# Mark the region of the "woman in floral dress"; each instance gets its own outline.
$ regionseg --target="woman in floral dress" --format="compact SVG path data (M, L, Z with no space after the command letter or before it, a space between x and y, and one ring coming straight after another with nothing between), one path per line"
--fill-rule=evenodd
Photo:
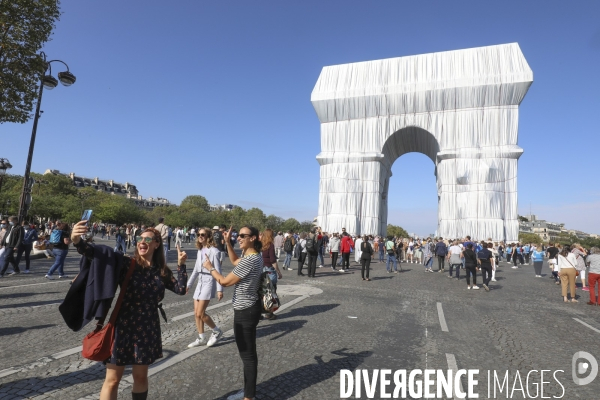
M147 228L138 236L135 254L136 265L128 286L115 326L115 338L111 357L105 361L107 368L106 376L100 395L100 400L116 400L119 383L126 365L132 365L132 374L134 381L131 395L134 400L142 400L147 398L148 390L148 366L163 356L159 315L158 309L166 289L183 296L186 292L187 276L185 263L187 254L178 250L178 272L176 278L165 262L162 240L159 232L153 228ZM94 258L94 245L81 240L81 236L87 233L86 221L81 221L74 226L71 238L79 253L89 258ZM119 285L123 282L131 261L130 257L123 255L119 273Z

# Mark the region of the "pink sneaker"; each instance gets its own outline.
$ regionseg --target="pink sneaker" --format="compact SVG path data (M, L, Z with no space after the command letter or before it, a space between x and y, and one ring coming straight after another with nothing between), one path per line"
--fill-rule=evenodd
M585 286L586 287L582 287L583 292L584 291L588 291L589 293L589 287Z

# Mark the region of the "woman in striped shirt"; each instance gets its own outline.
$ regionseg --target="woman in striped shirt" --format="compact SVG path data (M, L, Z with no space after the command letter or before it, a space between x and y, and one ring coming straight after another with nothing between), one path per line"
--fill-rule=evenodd
M231 238L232 228L223 233L229 257L234 266L233 272L224 277L215 269L207 257L204 262L204 266L219 284L226 287L235 285L232 302L234 310L234 333L237 346L244 368L244 389L237 393L228 397L228 400L251 400L255 397L256 389L258 359L256 348L256 330L261 314L261 306L258 294L258 289L263 268L262 244L259 238L259 232L256 228L246 226L239 229L238 242L242 251L242 258L237 256L231 244Z

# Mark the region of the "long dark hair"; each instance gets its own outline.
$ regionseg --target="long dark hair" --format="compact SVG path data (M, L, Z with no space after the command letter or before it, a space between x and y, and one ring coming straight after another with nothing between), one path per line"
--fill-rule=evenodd
M167 266L164 255L164 249L161 235L159 231L151 227L147 227L144 231L140 233L140 235L147 232L151 232L153 234L154 240L158 242L159 244L158 248L154 251L151 263L159 268L161 273L161 277L165 278L170 280L173 275L171 269ZM135 253L134 257L138 265L145 267L145 263L138 250L136 245Z
M561 249L560 255L566 258L571 251L571 247L569 245L565 245L562 250Z
M250 230L250 235L256 237L256 239L253 243L253 246L254 250L261 254L262 250L262 243L259 238L259 231L257 228L250 226L243 226L240 230L244 228Z

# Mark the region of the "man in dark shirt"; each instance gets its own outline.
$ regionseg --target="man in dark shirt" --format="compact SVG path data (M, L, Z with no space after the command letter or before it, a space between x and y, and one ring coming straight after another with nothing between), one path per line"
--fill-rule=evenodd
M217 249L220 251L220 261L222 264L223 260L225 251L225 245L223 232L225 231L226 227L223 225L220 227L216 225L213 228L213 240Z
M554 245L554 243L549 243L549 246L546 251L549 259L548 262L553 271L552 274L551 278L555 279L556 284L560 284L560 278L558 277L557 258L559 251Z
M448 251L448 249L446 245L443 241L444 240L441 236L435 246L435 251L434 249L435 254L438 259L438 271L443 273L444 269L444 264Z
M13 265L14 271L9 275L18 274L21 272L15 259L15 255L22 242L23 236L23 228L18 223L18 218L14 216L9 218L9 225L3 240L3 244L5 249L4 256L4 261L0 273L0 277L3 277L8 267L9 263Z
M492 268L491 261L492 255L491 251L487 248L487 244L482 241L481 244L481 250L477 252L477 256L480 266L482 272L483 286L486 291L490 291L488 285L491 279L492 275Z

